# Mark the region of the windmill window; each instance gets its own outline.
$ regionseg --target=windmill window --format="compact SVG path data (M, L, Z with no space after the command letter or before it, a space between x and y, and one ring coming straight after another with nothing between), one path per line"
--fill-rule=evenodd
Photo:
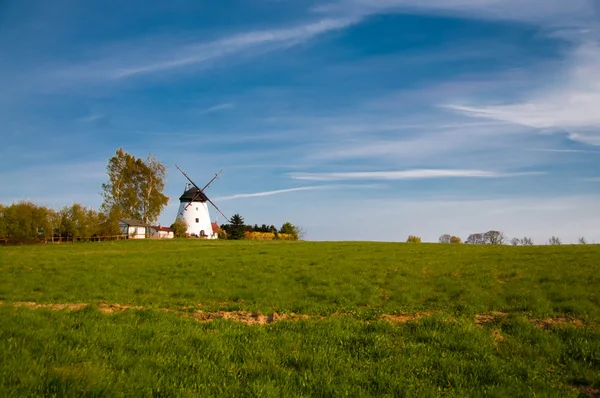
M197 223L199 223L199 218L196 218L195 221Z
M198 207L196 207L196 211L198 211Z

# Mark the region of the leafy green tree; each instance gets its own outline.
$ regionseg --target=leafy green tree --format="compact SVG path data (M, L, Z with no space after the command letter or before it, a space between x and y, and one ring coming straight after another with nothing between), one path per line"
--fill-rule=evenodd
M170 227L173 231L174 235L177 237L185 237L187 232L188 227L184 219L178 217L176 220Z
M0 238L3 238L7 236L7 229L5 213L7 208L4 205L0 204Z
M298 231L296 227L290 222L286 221L282 226L279 231L279 233L284 234L288 234L294 237L294 239L298 239Z
M110 214L112 219L116 216L142 220L146 223L151 223L156 221L167 204L169 198L163 194L166 171L166 166L150 154L145 161L130 154L120 148L116 150L114 157L110 158L107 166L108 182L102 184L104 201L101 208L106 215Z
M245 229L244 220L239 214L235 214L231 219L229 225L227 229L227 233L228 239L233 240L239 240L244 238L244 233Z

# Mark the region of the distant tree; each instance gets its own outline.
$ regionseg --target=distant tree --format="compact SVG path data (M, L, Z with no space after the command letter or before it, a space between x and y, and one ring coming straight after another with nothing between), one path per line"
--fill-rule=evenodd
M450 239L450 243L453 244L461 244L462 242L461 238L456 236L452 236Z
M528 237L525 237L520 240L521 245L526 246L533 246L533 241L532 239Z
M406 242L409 243L421 243L421 237L416 236L412 235L409 235Z
M549 242L547 242L551 245L561 245L562 243L561 239L559 237L553 236L549 239Z
M518 238L515 238L511 239L511 244L514 246L518 246L521 242L522 241Z
M119 147L116 151L114 156L110 158L107 166L108 182L102 184L104 201L101 208L105 214L118 218L123 217L141 220L146 223L155 222L168 202L168 197L163 194L166 171L166 166L150 154L145 161L130 154Z
M7 226L5 216L6 208L4 205L0 204L0 238L3 238L7 236Z
M451 240L452 236L448 234L444 234L440 236L438 242L439 240L439 243L449 244Z
M578 243L583 245L587 244L587 241L585 237L581 237L578 239Z
M465 242L467 244L485 244L486 241L485 240L484 234L479 233L475 233L470 235L469 236Z
M170 227L173 231L175 237L185 237L187 233L187 228L188 228L187 224L183 218L179 217L177 217L175 221Z
M228 239L233 240L240 240L244 238L244 233L245 229L244 220L239 214L235 214L232 218L228 228L227 229Z
M504 234L502 232L498 231L489 231L484 234L484 239L486 244L497 245L503 245L505 242L506 238Z
M292 236L294 240L298 240L298 232L296 228L291 222L287 221L282 225L282 226L279 231L279 233Z
M299 240L304 240L306 236L306 230L301 226L295 226L297 234L298 241Z

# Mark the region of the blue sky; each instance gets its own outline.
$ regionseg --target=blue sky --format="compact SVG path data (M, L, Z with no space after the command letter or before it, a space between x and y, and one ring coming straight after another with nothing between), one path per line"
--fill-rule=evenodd
M443 232L466 237L469 233L500 229L510 237L531 236L540 244L555 234L572 243L580 236L600 241L600 5L588 0L377 0L297 1L259 0L251 2L161 1L9 1L0 2L0 202L7 203L23 199L58 208L76 202L97 208L108 159L119 146L140 158L152 153L169 166L166 193L171 199L159 222L169 225L173 222L185 181L173 165L178 164L200 185L225 166L226 170L207 192L228 216L238 212L250 223L282 224L286 219L304 227L310 240L404 240L412 233L434 242Z

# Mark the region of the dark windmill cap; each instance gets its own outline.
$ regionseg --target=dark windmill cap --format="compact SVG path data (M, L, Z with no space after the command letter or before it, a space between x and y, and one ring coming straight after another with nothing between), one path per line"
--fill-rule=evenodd
M192 202L192 200L196 201L197 202L207 202L208 200L205 194L197 188L196 187L192 187L192 188L184 192L182 196L179 198L180 202Z

